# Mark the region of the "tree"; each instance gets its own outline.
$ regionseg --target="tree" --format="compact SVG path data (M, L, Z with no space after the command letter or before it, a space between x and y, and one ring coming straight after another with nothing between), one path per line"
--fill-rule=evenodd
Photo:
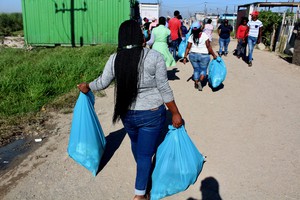
M260 13L259 18L261 22L262 20L263 25L262 40L262 41L266 46L270 46L272 34L274 29L277 30L280 25L281 25L282 19L282 15L278 13L275 13L271 11L267 11L261 10Z

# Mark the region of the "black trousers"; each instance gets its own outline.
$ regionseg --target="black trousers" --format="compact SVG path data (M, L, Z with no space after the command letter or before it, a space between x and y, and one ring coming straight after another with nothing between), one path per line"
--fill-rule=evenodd
M243 43L243 39L238 39L237 49L237 53L236 55L240 57L245 58L246 56L246 52L247 40L245 39Z

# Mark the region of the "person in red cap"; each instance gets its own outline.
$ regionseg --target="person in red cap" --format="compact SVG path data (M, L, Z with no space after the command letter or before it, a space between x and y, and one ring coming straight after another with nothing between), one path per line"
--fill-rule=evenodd
M258 21L259 12L257 11L253 11L251 14L251 20L247 23L248 29L248 50L249 48L248 55L248 66L251 67L253 58L252 59L253 50L255 45L260 43L260 41L262 33L262 29L263 25L261 21L259 19Z

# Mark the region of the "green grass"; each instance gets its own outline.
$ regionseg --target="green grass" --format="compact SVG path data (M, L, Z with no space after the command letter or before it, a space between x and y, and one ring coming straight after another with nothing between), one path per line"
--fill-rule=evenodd
M23 30L19 30L21 31L16 31L11 34L13 36L19 36L23 37L24 35L24 34Z
M110 54L114 52L117 47L112 45L102 45L100 46L73 48L60 47L54 48L38 48L28 51L22 49L0 48L0 122L6 120L19 118L27 115L31 113L35 114L43 108L50 104L53 107L63 108L65 104L75 99L79 93L75 86L79 83L91 81L101 73Z

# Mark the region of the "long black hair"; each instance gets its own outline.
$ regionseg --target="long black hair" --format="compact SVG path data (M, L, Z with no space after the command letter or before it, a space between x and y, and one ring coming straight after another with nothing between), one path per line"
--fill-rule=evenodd
M143 49L142 45L144 40L141 28L137 22L133 20L127 20L120 25L118 37L118 48L114 64L116 85L115 90L115 105L113 119L113 124L117 121L123 116L125 115L132 104L136 99L138 93L139 75L139 66L141 61L143 57Z
M193 41L194 43L198 45L199 44L200 32L202 32L202 29L200 28L196 29L192 29Z

